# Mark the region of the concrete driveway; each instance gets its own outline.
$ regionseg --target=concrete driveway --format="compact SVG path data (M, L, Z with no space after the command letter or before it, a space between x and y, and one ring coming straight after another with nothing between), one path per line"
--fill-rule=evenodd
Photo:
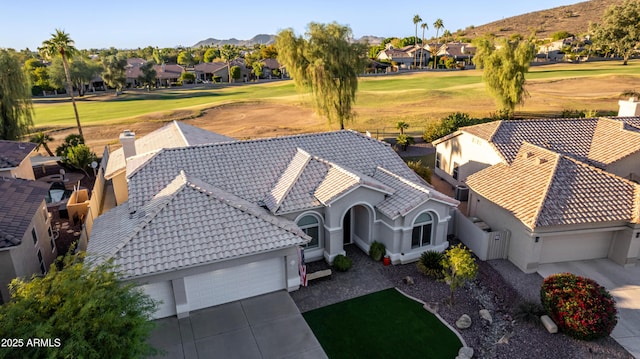
M616 299L618 314L618 323L611 336L636 358L640 358L640 265L626 269L608 259L580 261L540 265L538 271L541 276L546 277L552 274L567 272L593 279L608 290Z
M288 293L284 291L272 293L197 311L191 313L189 317L178 320L176 316L157 320L157 326L150 339L150 343L157 348L165 351L167 355L157 357L174 359L208 358L328 358Z

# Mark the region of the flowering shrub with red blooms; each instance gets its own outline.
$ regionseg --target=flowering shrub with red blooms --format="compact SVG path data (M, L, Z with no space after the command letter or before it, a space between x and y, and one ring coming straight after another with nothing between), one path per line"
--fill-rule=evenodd
M568 273L550 275L545 279L541 288L541 301L544 308L560 329L569 335L582 340L591 340L607 336L611 333L617 323L617 311L615 305L615 301L606 289L591 279Z

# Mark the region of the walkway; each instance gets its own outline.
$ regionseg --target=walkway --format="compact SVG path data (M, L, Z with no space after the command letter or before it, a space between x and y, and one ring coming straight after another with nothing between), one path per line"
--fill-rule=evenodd
M385 269L381 262L374 262L355 244L345 246L346 255L353 261L352 268L347 272L339 272L332 268L332 278L317 279L309 283L308 287L302 287L296 291L289 293L302 313L339 302L394 287L394 284L382 273ZM330 268L325 260L307 263L307 273Z
M618 311L618 323L611 336L636 358L640 358L640 266L636 266L626 269L608 259L591 260L539 265L538 273L544 278L552 274L567 272L593 279L608 290L615 298Z
M328 358L288 293L283 290L268 294L192 312L190 317L179 319L175 316L157 320L157 328L153 331L150 341L151 345L166 352L166 356L160 355L156 358L180 359L187 358L237 358L241 359L262 358Z

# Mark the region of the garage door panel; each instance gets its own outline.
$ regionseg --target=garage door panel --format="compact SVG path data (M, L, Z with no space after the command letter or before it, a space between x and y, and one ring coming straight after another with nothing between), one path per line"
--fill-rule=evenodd
M598 232L596 233L589 233L580 235L564 236L544 237L540 258L540 264L568 261L607 258L612 239L612 232Z
M176 314L176 309L172 285L168 280L163 282L158 282L140 286L145 293L154 299L163 301L158 306L157 311L152 316L153 319L157 319L171 316Z
M258 295L271 292L285 288L285 280L284 257L279 257L218 270L186 277L185 284L189 306L190 310L196 310Z

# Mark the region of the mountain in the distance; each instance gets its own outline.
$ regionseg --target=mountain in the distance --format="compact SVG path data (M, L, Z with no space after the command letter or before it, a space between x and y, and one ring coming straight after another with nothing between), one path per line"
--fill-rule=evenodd
M265 34L259 34L248 40L239 40L235 38L227 39L223 40L212 38L210 38L200 41L192 46L192 47L196 48L202 46L220 46L228 44L239 46L245 46L249 47L258 44L269 45L275 43L275 35ZM361 42L367 41L371 45L376 45L381 43L385 38L373 36L364 36L355 40Z
M194 47L207 46L207 45L220 46L228 44L239 46L252 46L256 44L262 44L267 45L275 43L275 35L263 34L259 34L248 40L239 40L234 38L222 40L217 39L213 38L210 38L200 41L192 46Z

